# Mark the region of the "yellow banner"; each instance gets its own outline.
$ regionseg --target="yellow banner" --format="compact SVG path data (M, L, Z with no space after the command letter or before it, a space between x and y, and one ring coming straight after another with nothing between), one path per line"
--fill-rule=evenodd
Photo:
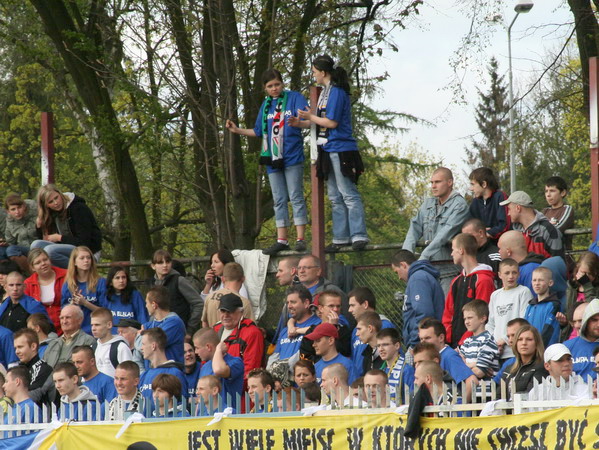
M468 418L432 418L422 419L423 432L417 440L406 439L403 434L407 416L392 413L380 414L350 414L308 417L230 417L208 427L209 419L186 419L158 422L132 424L119 439L114 439L122 425L64 425L45 441L41 447L46 448L53 444L62 449L109 448L124 448L133 443L142 441L149 442L159 449L220 450L259 450L333 449L366 450L424 449L534 449L599 449L599 406L565 408L549 411L517 415Z

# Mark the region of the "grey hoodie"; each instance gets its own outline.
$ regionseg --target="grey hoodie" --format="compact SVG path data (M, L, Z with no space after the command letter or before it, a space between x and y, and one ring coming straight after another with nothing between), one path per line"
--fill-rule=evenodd
M583 315L581 327L580 332L580 337L587 341L590 341L587 336L586 335L586 329L588 321L591 317L599 313L599 299L594 299L589 302L587 306ZM590 342L594 342L597 340L594 340Z
M71 403L75 403L81 401L97 400L96 395L92 393L90 389L86 386L83 385L78 387L81 391L79 395L75 399L71 401L67 395L61 396L61 403L67 404Z

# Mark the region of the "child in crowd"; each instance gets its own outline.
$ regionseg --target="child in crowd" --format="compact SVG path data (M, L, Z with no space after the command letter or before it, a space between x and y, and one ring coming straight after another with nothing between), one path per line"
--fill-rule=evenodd
M483 300L475 299L465 305L462 309L466 328L472 333L459 348L460 355L466 364L479 379L490 380L499 368L499 354L498 347L493 336L484 328L489 316L489 308L487 303Z
M495 338L499 351L499 355L502 360L513 357L513 352L510 345L507 344L507 325L512 319L519 318L523 318L529 303L533 296L528 287L518 284L519 271L519 267L517 262L511 258L507 258L500 262L498 275L502 282L503 287L492 293L489 305L489 317L486 326L486 330Z
M7 211L7 215L5 233L5 239L8 246L6 250L7 257L15 262L19 267L24 275L28 275L30 269L27 261L27 257L31 243L38 238L36 226L37 210L35 201L31 200L23 200L19 194L11 193L5 198L5 207Z
M133 359L132 353L126 340L119 335L113 335L113 313L109 309L103 308L99 308L91 313L91 323L93 336L97 339L97 345L95 351L95 358L97 367L99 371L109 376L114 378L115 374L116 368L120 362L128 361Z
M272 398L275 386L275 382L271 374L263 368L252 369L248 374L247 379L248 395L253 406L250 412L252 413L267 412L272 412L273 408Z
M553 226L561 231L563 235L565 230L573 228L574 224L574 214L572 206L564 203L564 200L568 192L567 184L564 179L558 176L552 176L545 181L545 197L549 206L543 209L542 214L544 214ZM568 236L564 235L564 243L567 249L572 249L572 236Z
M556 294L550 291L553 281L551 270L545 267L538 267L533 272L532 284L536 297L530 301L525 314L525 319L540 332L545 347L558 342L560 329L556 316L560 309L560 303Z
M469 208L471 216L480 220L485 224L487 231L487 237L497 242L502 233L510 229L511 225L510 217L507 213L507 206L500 206L500 202L506 200L507 196L503 191L499 190L499 184L492 170L485 167L481 167L472 171L469 177L470 181L470 189L473 195L473 199Z
M62 298L61 302L63 307L69 303L77 305L82 309L84 316L83 322L81 327L84 332L91 335L91 324L90 320L92 311L106 304L106 280L99 276L96 265L96 262L91 251L88 247L81 246L75 248L70 255L66 279L62 289Z
M588 302L595 298L599 297L599 256L592 252L586 252L581 255L573 272L574 275L568 283L566 294L567 300L567 307L570 308L574 303L581 302Z
M149 320L144 300L141 294L130 281L129 275L123 266L118 265L111 267L107 275L106 284L107 284L106 307L111 310L114 317L114 324L118 323L122 318L133 319L143 324ZM119 333L115 325L112 329L112 334Z

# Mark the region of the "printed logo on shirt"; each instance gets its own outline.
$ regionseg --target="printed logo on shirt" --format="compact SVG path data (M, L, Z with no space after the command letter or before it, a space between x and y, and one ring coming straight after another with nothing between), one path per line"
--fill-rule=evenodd
M303 335L301 335L297 337L292 339L288 338L283 338L279 341L281 345L295 343L300 341L303 337Z
M145 392L147 390L151 390L152 388L152 387L151 383L147 384L143 384L143 385L139 387L140 392Z
M573 364L586 363L590 362L592 360L587 356L580 356L573 359Z
M292 111L288 110L285 111L285 116L292 116ZM275 114L273 113L267 115L267 119L273 119Z
M416 295L415 295L414 299L417 301L421 300L420 299L420 295L418 294Z
M131 318L135 317L133 312L117 311L112 311L113 315L113 317Z
M513 303L511 304L498 306L497 309L497 314L502 317L508 314L513 308Z

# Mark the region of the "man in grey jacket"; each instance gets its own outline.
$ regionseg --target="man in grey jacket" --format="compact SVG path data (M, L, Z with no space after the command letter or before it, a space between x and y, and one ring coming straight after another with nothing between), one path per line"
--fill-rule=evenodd
M83 320L83 312L77 305L67 305L60 311L60 321L63 335L51 341L48 345L43 358L50 366L54 367L59 363L70 361L73 348L77 346L86 345L95 349L96 345L96 340L91 336L85 333L81 328Z
M432 196L425 200L412 220L402 248L414 252L418 241L422 239L426 245L419 258L434 261L449 261L449 264L441 264L436 266L441 273L440 282L446 295L451 280L460 271L451 261L451 239L460 232L463 224L469 217L468 205L462 195L453 190L453 175L451 171L443 166L435 170L431 177L431 188Z

